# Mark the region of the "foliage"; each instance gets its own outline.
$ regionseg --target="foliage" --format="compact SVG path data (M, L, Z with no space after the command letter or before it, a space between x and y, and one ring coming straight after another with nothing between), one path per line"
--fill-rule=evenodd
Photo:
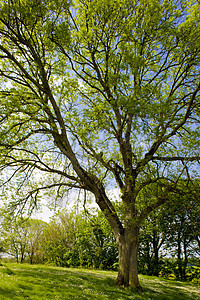
M197 243L196 234L198 237L199 233L197 233L199 225L199 215L197 214L199 203L192 197L192 193L188 196L187 194L181 197L177 195L175 200L172 198L168 206L164 205L161 218L161 226L164 230L165 227L165 234L167 234L167 239L165 245L168 252L171 248L171 252L173 256L177 257L178 268L176 276L178 278L187 280L186 269L188 262L189 256L191 259L193 255L199 257L198 252L195 254L194 248Z
M3 240L2 243L8 254L12 255L16 258L17 262L23 262L27 254L28 236L28 229L26 225L21 218L13 220L11 216L6 216L3 223L1 226L1 239L3 236Z
M30 263L38 263L43 261L43 255L41 247L41 243L43 231L45 227L45 223L40 220L28 219L22 216L14 216L2 209L3 213L3 219L1 223L1 240L4 252L10 255L15 257L16 261L21 263L25 260L29 259Z
M42 246L47 260L59 266L83 267L107 269L114 269L113 265L117 262L117 250L115 240L109 225L100 213L96 214L89 219L82 213L75 213L74 211L68 212L64 210L58 213L49 223L44 232L43 241Z
M160 275L161 276L165 278L172 279L176 279L176 280L180 278L179 269L179 262L176 261L178 260L167 258L165 258L161 266ZM200 267L194 265L190 265L190 264L185 267L185 280L192 283L199 284L200 282Z
M192 266L191 266L187 268L187 272L186 274L188 281L191 281L192 283L196 283L200 284L200 267Z
M162 260L162 253L161 255L159 254L160 250L162 250L166 240L166 236L162 229L160 225L160 214L158 211L157 213L151 214L147 220L146 220L141 228L140 234L139 257L139 272L143 274L145 274L157 276L159 275L161 270L163 261Z
M187 193L176 194L169 200L155 213L151 213L144 223L141 229L140 236L139 263L139 269L142 274L169 276L173 275L176 279L187 280L189 279L188 270L190 264L198 261L199 257L198 245L199 227L199 214L197 213L199 209L199 189L195 187L196 183L193 183L194 185L191 190ZM175 259L163 259L166 255ZM158 251L162 251L159 256Z

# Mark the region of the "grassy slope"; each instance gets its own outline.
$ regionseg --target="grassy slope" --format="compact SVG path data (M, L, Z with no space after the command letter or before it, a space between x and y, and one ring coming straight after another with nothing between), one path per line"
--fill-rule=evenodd
M116 272L101 271L77 269L70 269L47 266L39 265L32 266L24 264L23 265L11 264L7 263L0 267L0 299L9 299L16 300L21 299L46 300L67 299L65 300L78 299L87 299L91 300L96 299L100 300L102 299L125 300L130 299L153 300L169 300L196 300L200 299L200 290L198 286L172 281L163 280L155 277L144 276L140 276L141 283L144 289L144 293L140 296L129 289L123 289L115 286Z

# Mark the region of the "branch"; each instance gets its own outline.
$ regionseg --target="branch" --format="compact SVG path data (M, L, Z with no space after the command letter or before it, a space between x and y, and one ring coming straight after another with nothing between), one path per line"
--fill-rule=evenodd
M71 175L70 175L63 171L52 168L48 165L41 161L39 157L34 153L30 151L22 149L17 149L28 153L34 155L37 159L38 160L30 159L16 159L12 156L10 155L6 155L6 158L8 158L12 160L12 161L3 165L0 170L2 170L8 167L12 167L17 165L21 165L16 171L15 169L14 175L12 175L10 179L11 180L13 176L24 166L27 166L32 167L44 172L57 174L62 176L72 181L74 181L78 183L83 186L81 181L77 178ZM16 149L17 148L13 149L16 150Z
M139 185L136 191L136 195L137 194L144 188L150 185L158 182L164 180L168 182L174 183L174 181L173 180L163 176L161 176L156 178L150 179L140 184Z
M200 81L197 87L193 93L189 102L188 105L187 109L183 118L181 122L177 125L175 127L169 134L165 136L165 140L166 140L171 137L175 135L180 128L185 124L191 113L192 106L194 102L195 98L197 94L200 90Z
M160 135L157 140L153 143L150 149L145 155L145 156L137 165L135 169L135 172L137 176L139 173L143 168L149 161L153 160L153 156L162 143L166 141L171 137L177 134L178 130L183 127L187 120L190 116L192 107L197 94L200 90L200 81L199 84L195 90L192 94L191 98L188 104L188 106L184 116L182 120L180 120L179 124L176 125L169 134L165 135L165 131L162 131ZM166 129L169 124L169 121L164 128Z
M11 204L14 211L18 206L18 211L23 211L29 200L32 201L29 205L29 214L30 216L37 205L37 198L40 191L50 189L54 187L56 187L60 188L61 186L65 186L71 188L83 189L83 187L75 184L65 183L59 183L57 184L52 184L41 187L36 188L28 192L26 196L23 198L17 201L16 200L13 202Z
M165 161L181 161L183 162L188 161L186 162L200 161L200 156L188 157L181 157L179 156L169 157L153 156L151 160L154 161L154 160Z
M150 212L154 211L155 209L159 207L163 204L168 200L168 198L166 195L162 197L157 198L159 199L154 203L150 205L148 205L144 211L142 211L138 219L139 223L140 223L148 216Z
M43 91L43 92L45 91L41 85L34 79L30 76L26 70L18 60L5 48L1 45L0 46L0 50L1 50L5 53L7 54L8 58L9 59L20 69L27 79L29 79L38 89Z

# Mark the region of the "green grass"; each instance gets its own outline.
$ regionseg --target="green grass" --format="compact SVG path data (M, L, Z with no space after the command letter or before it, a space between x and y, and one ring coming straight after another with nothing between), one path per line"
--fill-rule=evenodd
M6 299L19 300L23 299L44 300L68 299L66 300L76 299L91 300L96 299L101 300L101 299L124 300L130 299L153 300L189 300L193 299L196 300L200 299L200 290L198 286L186 283L182 283L173 281L165 280L156 277L144 276L140 276L140 281L145 291L141 294L134 293L131 289L124 289L115 286L115 280L117 273L113 272L81 269L70 269L41 265L37 265L31 266L27 264L18 265L16 264L6 263L2 266L0 266L0 299Z

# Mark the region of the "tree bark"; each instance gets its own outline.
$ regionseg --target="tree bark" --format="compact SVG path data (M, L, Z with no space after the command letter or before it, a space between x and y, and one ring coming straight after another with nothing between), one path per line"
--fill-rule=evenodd
M138 261L137 257L139 244L139 228L137 227L130 230L126 229L123 234L121 234L118 241L119 257L119 265L118 276L116 282L117 285L125 287L131 286L132 287L138 291L141 291L142 289L139 282L138 273Z

